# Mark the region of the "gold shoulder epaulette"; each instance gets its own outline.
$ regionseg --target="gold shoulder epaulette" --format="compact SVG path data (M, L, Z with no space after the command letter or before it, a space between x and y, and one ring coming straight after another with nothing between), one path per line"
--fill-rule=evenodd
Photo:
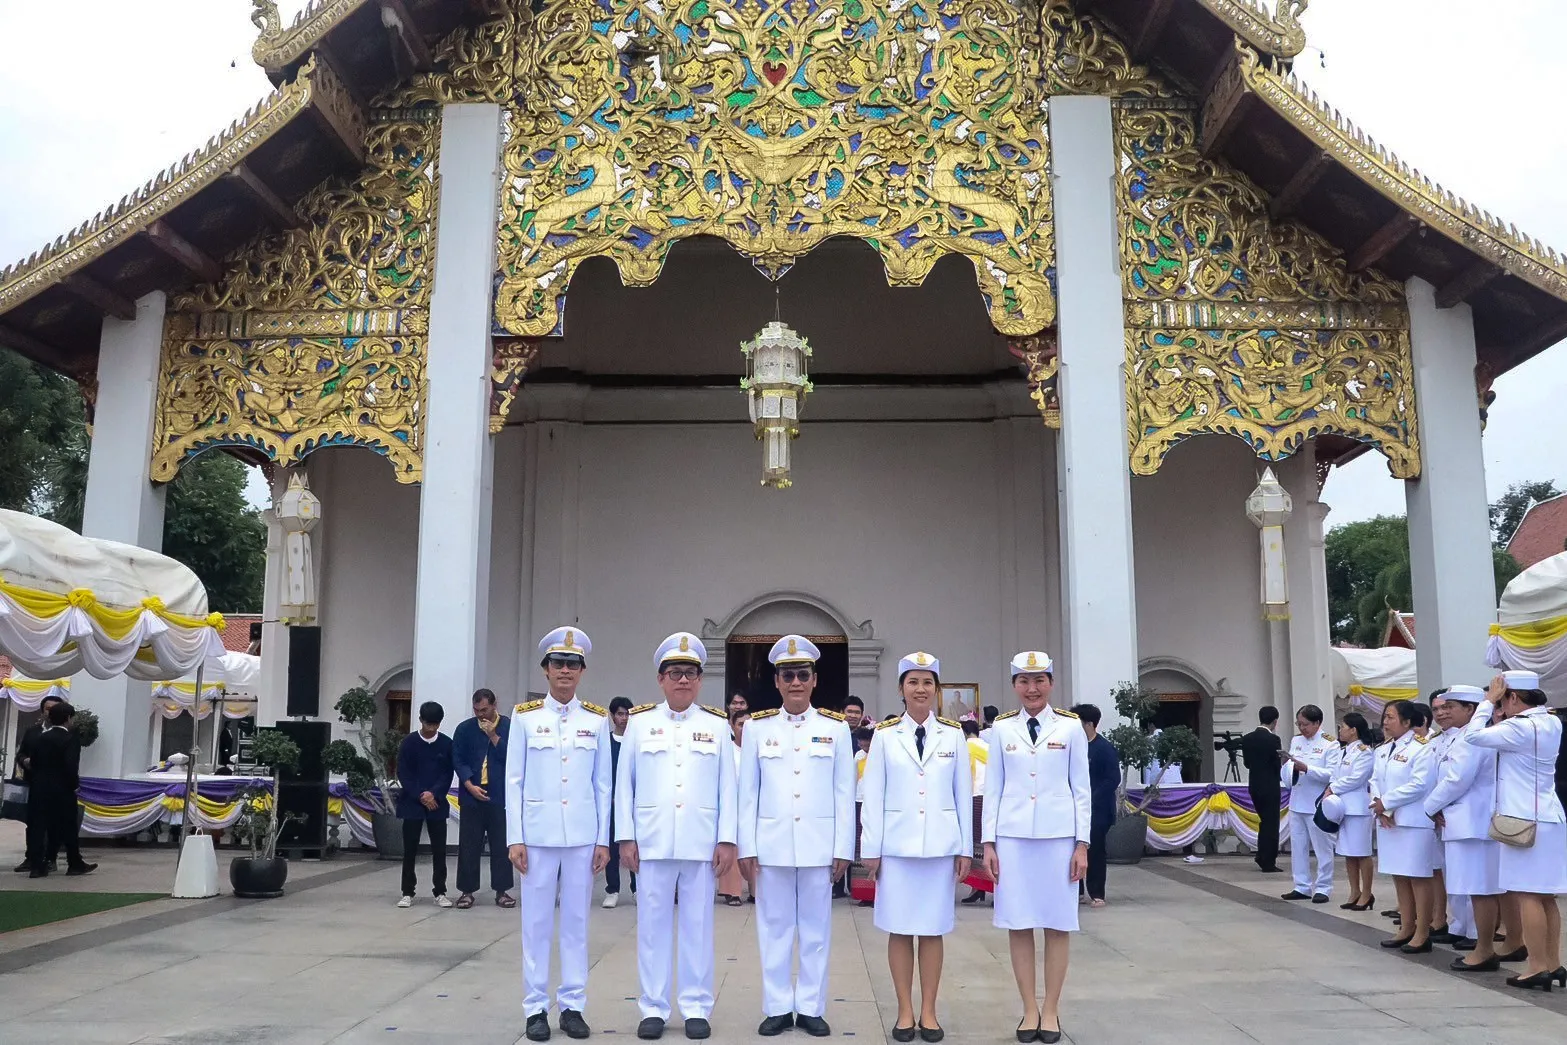
M961 730L961 725L956 721L938 716L937 721L952 728Z
M777 708L770 708L752 713L751 718L754 721L774 716L780 714L781 709Z
M608 712L606 708L589 702L583 701L582 706L587 710L599 716L607 716Z
M713 715L727 720L728 716L724 710L707 705L699 705L701 709Z
M1020 710L1014 709L1015 710L1008 711L997 716L996 721L1001 721L1015 717L1020 714Z
M1429 743L1429 737L1418 736L1415 738L1417 743L1424 745Z
M1079 719L1079 717L1076 713L1058 708L1053 708L1054 713L1059 716L1074 719Z
M535 710L543 706L544 700L540 699L517 704L514 709L514 713L523 713Z
M884 729L897 724L901 720L898 718L892 718L890 719L886 719L878 723L875 727L876 730Z
M632 708L629 713L630 715L634 715L651 710L659 705L652 703L646 703Z
M823 715L837 721L846 722L846 717L843 713L829 709L816 709Z

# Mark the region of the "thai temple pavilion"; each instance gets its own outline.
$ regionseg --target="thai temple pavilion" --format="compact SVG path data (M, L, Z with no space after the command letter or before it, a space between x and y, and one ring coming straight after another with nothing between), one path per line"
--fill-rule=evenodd
M366 677L393 719L431 698L460 718L480 684L509 701L542 688L536 636L574 622L593 635L589 698L654 697L653 647L677 628L701 633L711 654L705 700L767 684L758 665L770 636L797 630L826 648L821 696L891 710L898 655L919 647L941 656L952 697L1006 704L1010 654L1041 647L1058 657L1058 701L1107 701L1116 682L1142 678L1206 734L1251 725L1260 704L1331 706L1321 487L1333 466L1375 452L1407 487L1422 687L1481 679L1495 598L1480 441L1491 380L1567 336L1567 260L1412 170L1294 78L1305 0L566 0L318 0L286 27L271 0L255 0L256 57L276 89L203 148L0 276L0 341L77 380L95 410L85 532L156 549L166 483L199 454L224 451L264 467L278 496L302 478L321 505L307 560L272 520L260 719L282 717L296 589L313 585L325 718L335 695ZM103 717L88 771L107 777L146 768L151 710L145 684L81 679L74 696Z

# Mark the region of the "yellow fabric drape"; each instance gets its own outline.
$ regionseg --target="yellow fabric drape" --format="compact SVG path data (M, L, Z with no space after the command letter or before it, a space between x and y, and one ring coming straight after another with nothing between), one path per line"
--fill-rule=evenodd
M1567 637L1567 615L1539 621L1514 625L1492 624L1489 634L1496 635L1515 647L1532 649L1550 645Z

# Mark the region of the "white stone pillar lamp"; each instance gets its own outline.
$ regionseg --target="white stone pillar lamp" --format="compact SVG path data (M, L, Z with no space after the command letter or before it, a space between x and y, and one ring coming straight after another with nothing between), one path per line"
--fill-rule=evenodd
M1247 518L1260 530L1261 560L1261 597L1264 618L1268 623L1274 705L1284 704L1289 693L1290 664L1287 627L1290 615L1287 567L1285 555L1283 525L1292 512L1292 499L1270 468L1265 468L1262 478L1246 501Z
M747 375L740 387L748 394L750 415L757 439L763 443L764 455L763 485L784 489L792 485L790 477L790 441L799 435L798 422L805 397L811 390L807 362L812 353L807 341L781 322L775 320L765 326L755 339L742 345L742 351L747 359Z
M315 575L310 535L321 519L321 501L310 489L303 474L296 472L289 477L286 490L275 509L278 520L283 531L285 577L279 617L291 624L313 623L317 616Z

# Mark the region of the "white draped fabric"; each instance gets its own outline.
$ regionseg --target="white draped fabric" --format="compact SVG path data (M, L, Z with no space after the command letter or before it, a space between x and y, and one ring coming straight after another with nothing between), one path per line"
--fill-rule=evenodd
M1419 695L1415 650L1399 647L1368 649L1333 647L1331 651L1332 679L1335 698L1335 718L1339 720L1350 710L1362 711L1374 724L1379 720L1387 703L1398 700L1417 699Z
M27 712L36 711L44 700L52 696L69 699L70 679L34 680L18 673L0 679L0 700L11 700L20 711Z
M234 720L255 714L261 657L247 653L229 652L202 672L201 700L196 699L196 676L193 672L178 680L158 682L152 692L156 712L168 720L191 711L194 706L198 720L210 717L214 702L221 701L224 717Z
M1492 627L1487 650L1487 662L1494 668L1531 670L1540 674L1542 687L1553 707L1567 704L1567 551L1541 561L1518 575L1505 589L1498 606L1498 623Z

